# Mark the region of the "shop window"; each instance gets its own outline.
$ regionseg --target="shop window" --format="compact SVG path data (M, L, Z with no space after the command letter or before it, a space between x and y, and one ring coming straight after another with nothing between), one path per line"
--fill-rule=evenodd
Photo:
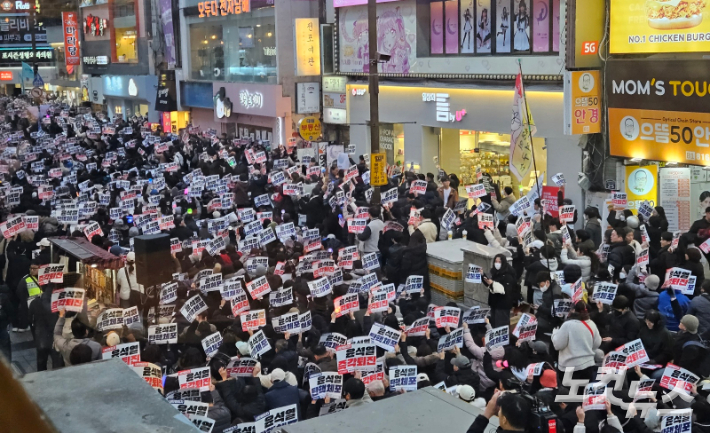
M135 0L114 0L112 6L112 16L111 25L113 26L114 44L113 62L125 63L138 62L138 51L137 46L138 30Z
M560 0L450 0L444 1L437 0L429 2L428 8L418 8L420 28L430 28L427 37L428 41L429 55L437 56L464 55L557 54L559 50L560 31L559 27L560 13Z
M442 128L440 134L439 160L441 168L450 174L455 173L460 180L459 193L465 195L465 186L477 183L476 172L479 167L483 173L489 174L494 182L499 182L501 187L510 186L516 191L516 198L528 193L537 179L536 173L544 173L547 168L547 152L545 146L545 139L537 137L533 138L536 168L531 167L530 172L520 181L510 172L509 163L510 135L501 133L448 129Z
M276 32L273 7L259 9L249 13L244 13L223 18L190 18L189 34L190 46L190 77L195 80L246 82L276 82Z

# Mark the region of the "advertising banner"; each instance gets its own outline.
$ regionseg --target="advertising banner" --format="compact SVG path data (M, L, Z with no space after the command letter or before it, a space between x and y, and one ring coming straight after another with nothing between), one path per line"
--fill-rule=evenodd
M708 83L706 75L710 62L706 60L688 61L677 60L665 61L644 61L612 60L607 63L605 83L609 110L609 121L610 153L615 156L701 165L710 165L710 125L710 104L706 98Z
M705 0L650 0L643 1L635 0L614 0L610 5L610 44L609 49L612 54L635 53L670 53L703 52L710 51L710 20L704 19L703 15L707 10L707 4Z

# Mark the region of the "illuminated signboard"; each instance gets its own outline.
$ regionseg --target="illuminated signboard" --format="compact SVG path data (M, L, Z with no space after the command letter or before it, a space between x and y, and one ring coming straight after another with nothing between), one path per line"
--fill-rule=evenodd
M661 53L684 52L705 52L710 51L710 17L704 18L704 13L709 13L706 0L648 0L644 1L634 0L615 0L610 3L610 53Z
M206 1L198 2L199 18L208 17L227 16L250 12L251 10L251 0L210 0Z
M296 75L301 76L320 75L321 68L320 61L320 35L319 31L318 18L303 18L299 19L295 19L295 26L296 62Z

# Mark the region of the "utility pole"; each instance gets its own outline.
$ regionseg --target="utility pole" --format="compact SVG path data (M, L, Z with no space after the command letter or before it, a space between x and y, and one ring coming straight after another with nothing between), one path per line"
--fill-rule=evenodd
M368 0L368 34L369 56L369 80L370 114L370 151L371 155L380 152L379 134L379 84L378 67L379 61L377 51L377 0ZM380 190L379 186L373 186L374 191L371 200L371 204L375 205L380 203ZM370 163L372 169L372 161Z

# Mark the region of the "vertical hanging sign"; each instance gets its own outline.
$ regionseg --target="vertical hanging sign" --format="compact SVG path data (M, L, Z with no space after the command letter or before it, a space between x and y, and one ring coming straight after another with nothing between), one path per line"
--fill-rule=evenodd
M72 73L73 71L73 67L80 64L80 51L78 37L78 25L77 14L74 12L63 12L62 15L64 38L65 59L67 72Z

